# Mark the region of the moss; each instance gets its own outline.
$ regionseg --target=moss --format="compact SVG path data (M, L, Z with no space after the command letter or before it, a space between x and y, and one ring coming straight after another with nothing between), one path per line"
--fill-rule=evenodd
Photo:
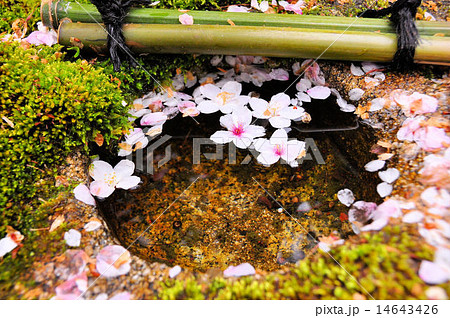
M127 107L123 106L121 93L116 84L110 82L108 77L99 69L95 69L85 61L68 62L63 60L64 55L60 51L60 47L31 47L25 50L18 43L0 43L0 114L3 119L0 135L1 162L0 195L0 208L6 211L2 220L3 226L10 225L19 229L30 225L23 218L26 214L20 210L46 186L40 180L53 174L57 165L61 163L69 153L79 146L88 152L88 142L101 135L107 144L113 139L119 138L123 130L130 126L126 117Z
M33 27L38 20L39 22L39 14L40 0L0 0L0 12L2 12L0 20L0 34L4 32L9 33L12 31L12 24L18 19L22 19L22 22L26 22L29 30Z
M201 295L206 299L352 299L354 295L365 295L368 299L367 291L376 299L426 299L424 293L427 286L416 274L419 262L416 257L419 253L423 259L432 259L433 250L424 244L417 244L421 237L410 227L391 226L379 233L368 233L355 238L330 253L344 268L339 265L328 255L324 253L318 253L312 257L302 261L293 268L285 272L276 272L265 275L261 278L249 277L238 279L215 278L205 285L197 280L193 275L189 276L182 281L176 280L164 281L155 287L160 299L201 299ZM347 272L356 278L358 282L351 278ZM446 285L441 285L449 291L450 287ZM202 295L198 294L199 290L203 290ZM407 249L408 253L400 252Z

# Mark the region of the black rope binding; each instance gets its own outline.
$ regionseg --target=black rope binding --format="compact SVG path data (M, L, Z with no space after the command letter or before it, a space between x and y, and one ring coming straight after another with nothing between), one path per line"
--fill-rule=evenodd
M132 58L133 54L126 44L122 30L123 22L131 6L139 4L144 4L149 3L149 0L90 0L97 8L102 17L105 28L108 34L107 41L107 45L113 65L114 69L116 72L120 71L121 65L121 57L129 61L132 66L136 66L135 60Z
M415 22L415 18L417 10L421 3L421 0L399 0L390 6L390 7L379 10L367 10L358 16L368 18L379 18L391 14L390 18L389 18L396 30L397 38L397 50L392 62L392 68L399 71L406 71L411 69L414 64L414 60L415 50L419 42L419 34Z

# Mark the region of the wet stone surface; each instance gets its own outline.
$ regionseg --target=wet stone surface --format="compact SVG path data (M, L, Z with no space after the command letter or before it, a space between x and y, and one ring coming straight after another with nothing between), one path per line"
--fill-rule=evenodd
M297 169L280 163L267 168L257 162L251 151L237 149L230 145L218 146L208 143L209 136L219 129L215 115L197 116L198 125L190 118L172 120L165 125L165 133L172 137L152 153L145 150L142 155L144 162L150 162L153 154L153 165L142 168L148 173L140 172L142 183L139 188L130 191L116 190L112 196L99 203L99 208L112 231L125 247L131 246L130 251L143 259L204 271L210 268L221 268L247 262L258 268L273 271L292 264L306 257L317 244L317 238L336 232L344 239L353 233L346 219L347 208L337 201L336 194L342 188L352 188L356 199L379 201L375 194L376 181L373 174L367 173L362 166L368 161L373 138L371 129L363 126L355 130L321 133L293 130L290 135L300 140L307 140L308 147L307 156ZM349 117L336 121L336 114L343 114L330 100L314 106L325 107L330 116L315 125L314 129L332 125L333 120L340 125L346 121L349 127L355 124L354 119ZM196 138L201 155L193 156L195 145ZM170 144L170 160L161 166L167 157ZM267 136L273 132L268 127ZM154 139L151 144L165 136ZM135 156L134 161L143 162ZM197 138L205 138L200 143Z

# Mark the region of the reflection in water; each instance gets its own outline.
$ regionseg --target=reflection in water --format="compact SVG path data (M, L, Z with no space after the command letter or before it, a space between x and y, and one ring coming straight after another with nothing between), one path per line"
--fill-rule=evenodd
M373 175L364 171L363 166L368 160L369 148L374 142L369 128L360 126L357 130L320 133L307 133L294 130L289 135L300 140L310 137L308 156L297 169L279 163L269 168L260 165L248 150L243 151L226 145L218 152L216 145L201 145L199 163L194 165L193 150L193 138L207 138L218 129L218 115L198 116L199 126L189 118L178 118L166 123L165 132L172 137L150 154L144 152L141 161L152 163L153 175L141 173L142 185L137 189L130 191L116 190L112 196L99 204L99 208L113 231L125 247L134 243L129 251L145 259L202 270L214 267L222 268L249 261L255 268L274 270L301 260L314 250L317 243L314 238L328 235L335 231L344 238L353 233L346 219L347 208L338 202L336 195L339 189L348 188L354 192L356 199L377 200ZM337 106L325 101L310 107L317 107L310 112L323 112L324 107L330 121L348 122L347 126L355 125L354 118L340 112ZM166 148L170 145L170 160L159 168L157 163L166 157ZM315 126L328 124L326 118ZM319 164L321 157L326 164ZM280 203L286 210L280 209Z

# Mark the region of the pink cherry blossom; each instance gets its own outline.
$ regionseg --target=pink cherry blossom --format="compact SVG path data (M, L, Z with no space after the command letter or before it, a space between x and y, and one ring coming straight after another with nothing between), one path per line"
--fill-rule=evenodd
M80 274L73 277L56 287L55 291L57 295L52 299L59 300L75 300L79 299L82 294L86 291L88 287L87 282L88 282L87 277L85 272Z
M183 117L188 117L186 116L194 117L199 115L201 113L200 112L197 108L195 103L191 101L183 101L178 104L178 108L183 115Z
M371 218L373 221L372 223L361 228L361 231L368 231L379 230L388 224L389 217L396 218L401 217L402 213L401 212L400 203L396 200L392 199L388 199L383 203L378 206L373 212Z
M235 109L243 106L248 103L249 97L247 96L241 96L242 86L240 83L233 81L229 81L221 88L211 84L207 84L200 87L200 91L202 95L208 99L201 102L197 106L200 112L208 114L216 112L220 110L221 112L226 114L230 113Z
M399 93L394 95L394 99L401 107L406 116L411 117L420 114L431 113L436 111L438 106L438 101L436 98L416 92L410 95L403 93Z
M283 7L285 11L291 11L295 13L296 14L302 14L302 8L304 5L303 1L299 0L294 4L292 4L287 1L279 1L279 5Z
M38 22L38 31L33 32L26 38L24 40L31 44L36 45L36 46L44 44L48 46L51 46L57 43L57 35L55 31L54 30L50 30L41 23L43 22Z
M91 194L100 198L105 198L109 196L114 192L115 188L121 188L127 190L135 187L140 183L140 178L136 176L132 176L136 165L130 160L122 160L113 168L109 163L99 160L92 163L89 169L90 176L94 179L90 186L90 190Z
M249 147L255 138L263 136L265 132L263 127L254 125L251 125L252 118L251 111L246 107L242 107L237 109L230 114L221 117L220 120L221 125L227 129L227 131L218 131L209 138L218 144L222 144L232 142L239 148L244 149Z
M302 63L302 67L306 67L306 65L310 65L305 70L305 74L306 78L310 80L314 85L321 86L325 85L325 78L317 62L313 62L313 60L309 59L310 60L306 60ZM310 66L311 61L312 63Z
M253 110L253 116L257 118L265 119L269 119L270 124L275 128L283 128L291 126L291 120L298 119L303 115L304 111L302 107L295 106L291 106L291 99L287 94L283 93L279 93L271 98L270 102L257 98L250 98L250 105Z
M275 163L281 159L290 164L295 161L300 154L305 148L305 143L297 140L288 140L287 132L283 129L279 129L274 132L272 136L269 140L265 139L258 139L255 143L255 149L261 154L257 157L257 161L265 165L270 165Z

